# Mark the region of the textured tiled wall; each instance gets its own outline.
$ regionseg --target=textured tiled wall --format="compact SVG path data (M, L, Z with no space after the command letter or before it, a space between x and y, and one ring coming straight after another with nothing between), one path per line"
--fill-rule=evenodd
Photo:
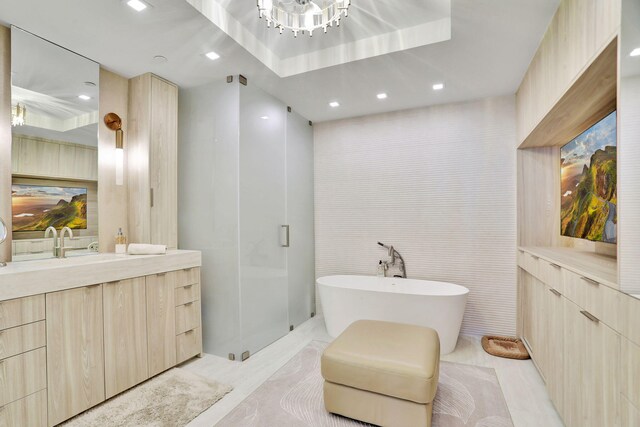
M508 96L471 102L431 107L324 123L315 124L315 153L316 272L318 277L331 274L375 274L378 261L387 253L376 245L377 241L393 244L405 258L409 277L452 282L468 287L470 291L463 327L463 333L486 333L515 334L516 312L516 146L514 96Z

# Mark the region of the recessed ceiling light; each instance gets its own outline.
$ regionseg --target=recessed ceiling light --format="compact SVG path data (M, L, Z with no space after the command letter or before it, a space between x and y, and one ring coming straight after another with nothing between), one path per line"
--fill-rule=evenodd
M139 0L129 0L127 3L128 6L139 12L147 8L147 5L141 1Z
M208 53L207 52L206 57L212 60L215 60L221 57L216 53L217 52L212 51Z
M433 90L442 90L444 88L444 84L442 83L437 83L432 86Z
M636 56L640 56L640 48L636 48L631 51L630 56L634 57Z
M269 116L261 116L260 118L263 120L268 120L269 118Z
M83 83L85 86L92 87L96 87L96 83L89 81L87 81Z
M168 60L165 56L159 55L157 55L153 57L153 62L157 64L163 64L169 61Z
M90 96L82 94L83 95L79 95L78 98L82 100L90 100L91 98Z
M378 95L377 93L377 98L380 99L386 99L388 97L386 93L379 93Z
M340 106L339 102L335 101L329 103L330 107L335 108Z

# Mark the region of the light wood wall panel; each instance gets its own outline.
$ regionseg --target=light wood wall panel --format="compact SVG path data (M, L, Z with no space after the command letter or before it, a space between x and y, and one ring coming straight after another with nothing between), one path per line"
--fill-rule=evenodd
M554 16L517 92L517 136L519 143L524 140L558 101L582 72L615 36L620 26L620 0L562 0Z
M0 25L0 216L6 224L9 232L9 237L4 243L0 245L0 261L11 261L11 229L12 225L11 220L11 153L12 146L11 139L11 77L10 28Z
M472 102L432 107L316 124L314 128L315 162L315 201L316 275L343 274L375 274L378 260L387 258L387 252L377 245L377 240L394 246L405 258L409 278L446 281L466 286L470 291L463 327L465 333L484 334L488 333L515 334L516 324L516 166L515 103L512 96Z
M128 141L128 79L101 68L100 73L100 94L98 144L99 148L98 157L98 177L100 188L98 195L100 252L114 252L115 248L114 237L120 227L126 235L129 229L128 220L129 208L127 179L128 171L127 163ZM104 125L103 118L108 112L113 112L119 115L123 122L125 159L125 176L124 185L117 187L115 179L115 132L109 129Z
M145 74L129 80L129 93L130 129L127 155L129 164L128 168L130 241L138 243L151 243L150 216L150 161L149 157L150 147L150 131L151 112L149 107L151 103L151 74Z
M613 256L617 256L617 245L591 241L561 236L560 231L561 201L560 164L560 146L521 149L517 150L518 164L518 246L533 246L566 247Z

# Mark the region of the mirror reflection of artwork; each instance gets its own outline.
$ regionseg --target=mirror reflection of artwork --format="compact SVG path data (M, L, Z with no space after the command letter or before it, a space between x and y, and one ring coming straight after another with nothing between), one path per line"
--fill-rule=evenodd
M616 113L615 111L561 148L561 235L609 243L617 243L617 193L616 189L617 177Z
M13 185L12 187L12 204L13 232L30 231L44 231L50 226L60 229L66 226L72 229L87 229L87 188L39 186L35 185Z

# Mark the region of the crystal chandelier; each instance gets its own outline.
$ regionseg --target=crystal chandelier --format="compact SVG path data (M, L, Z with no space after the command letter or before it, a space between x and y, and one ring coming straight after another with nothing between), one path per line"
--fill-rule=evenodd
M12 126L22 126L25 124L26 110L25 106L22 106L18 103L16 106L12 108L12 115L11 119Z
M326 34L327 28L335 25L339 27L341 16L347 17L351 0L257 0L257 4L260 18L265 17L268 28L272 25L282 33L285 29L291 29L296 38L298 33L307 31L311 37L315 29L322 29Z

